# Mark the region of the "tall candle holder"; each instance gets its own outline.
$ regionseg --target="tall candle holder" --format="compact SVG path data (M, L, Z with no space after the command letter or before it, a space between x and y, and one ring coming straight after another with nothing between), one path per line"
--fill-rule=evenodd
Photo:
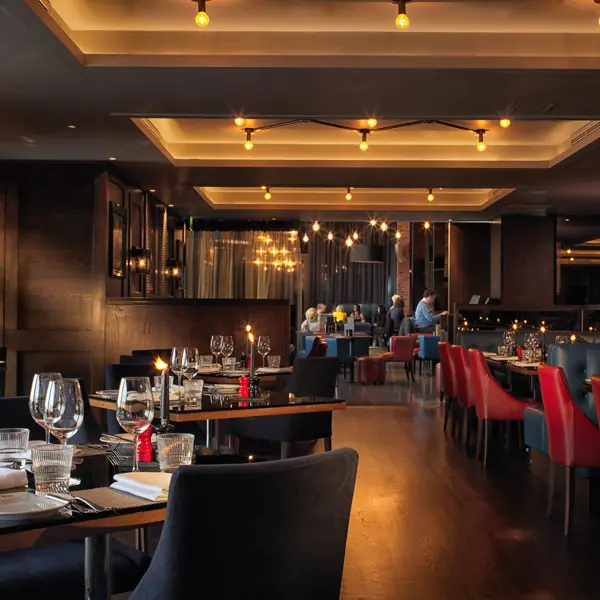
M157 370L161 371L161 382L160 405L160 432L164 433L169 431L175 428L169 423L169 398L170 394L169 377L169 365L163 361L159 356L154 364Z

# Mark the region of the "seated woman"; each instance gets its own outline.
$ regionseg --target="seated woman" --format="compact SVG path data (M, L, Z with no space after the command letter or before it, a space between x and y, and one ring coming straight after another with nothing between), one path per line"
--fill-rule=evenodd
M336 322L345 322L347 319L347 314L345 313L343 305L338 305L335 310L333 314L334 318Z
M314 333L319 332L320 326L317 309L311 307L306 311L305 315L306 319L303 322L301 326L301 331L304 333Z
M374 319L373 324L376 327L385 328L387 310L384 305L378 305L377 311Z
M365 322L365 320L364 316L361 312L360 305L358 304L354 304L353 307L353 312L348 316L352 317L355 321L364 322Z

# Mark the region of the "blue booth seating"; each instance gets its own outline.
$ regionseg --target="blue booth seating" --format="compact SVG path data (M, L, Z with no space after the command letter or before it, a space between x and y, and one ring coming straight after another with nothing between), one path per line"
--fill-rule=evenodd
M467 350L470 348L475 348L484 351L497 352L498 346L502 345L504 330L475 330L471 331L458 331L455 344L465 346ZM597 333L581 332L577 332L577 335L582 338L589 344L600 344L600 335ZM553 330L546 333L545 338L545 344L548 346L553 343L556 335L570 335L573 331L555 331ZM535 330L520 329L517 333L516 339L518 345L524 346L524 334Z
M326 337L322 338L327 342L327 348L326 357L338 357L342 361L350 358L350 356L358 357L363 356L368 356L371 342L371 338L357 337L352 338L341 335L334 337ZM306 342L306 353L310 352L315 338L314 334L305 338Z
M548 364L561 367L564 371L573 400L577 405L594 423L598 425L598 417L596 413L592 394L586 394L583 390L584 380L595 374L600 374L600 344L573 343L575 344L553 345L548 348ZM548 455L548 440L543 406L526 408L524 416L524 441L526 445Z

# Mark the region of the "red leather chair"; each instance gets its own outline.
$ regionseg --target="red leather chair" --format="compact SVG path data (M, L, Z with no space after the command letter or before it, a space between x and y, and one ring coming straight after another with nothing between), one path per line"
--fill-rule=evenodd
M538 372L548 436L548 443L551 462L547 512L547 517L551 515L556 477L556 466L560 465L566 467L566 486L564 528L564 534L568 537L574 502L575 481L573 469L577 467L600 468L600 431L572 400L563 369L559 367L539 365ZM595 403L600 395L600 377L595 376L591 379Z
M438 342L442 379L440 399L443 403L445 397L446 401L444 416L444 433L447 429L448 417L452 408L452 432L454 435L455 425L455 421L454 404L456 400L458 391L457 388L457 379L455 366L451 351L451 345L447 342Z
M469 361L471 369L472 387L475 402L476 412L478 418L476 458L479 458L481 450L482 436L484 437L484 449L483 466L486 467L489 444L489 421L514 421L522 423L524 418L524 409L532 404L519 401L505 391L492 375L481 351L471 347L469 351ZM518 436L521 440L521 426Z
M380 358L386 362L404 362L404 366L408 380L410 380L411 376L414 383L413 356L416 340L416 337L410 336L392 336L390 339L390 352L383 353Z
M469 450L471 434L475 432L475 424L477 420L475 398L473 391L472 375L466 348L460 345L454 345L452 348L452 355L456 374L457 390L456 397L462 413L463 418L460 422L460 428L459 439L461 439L463 426L466 430L465 447Z

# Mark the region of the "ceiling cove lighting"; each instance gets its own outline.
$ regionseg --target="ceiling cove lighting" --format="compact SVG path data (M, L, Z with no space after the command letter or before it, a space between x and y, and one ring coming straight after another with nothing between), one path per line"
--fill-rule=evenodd
M410 25L410 20L407 14L406 4L412 0L390 0L392 3L397 5L398 9L398 14L395 20L396 27L400 30L407 29Z
M198 10L194 20L197 27L201 28L205 28L210 24L210 19L206 11L206 2L209 0L191 0L197 4Z
M351 189L353 188L348 187L345 195L345 199L348 201L352 200L352 196Z
M435 197L433 193L433 189L429 187L427 199L430 203L431 202L435 199Z
M244 146L247 150L251 150L254 145L252 141L252 135L257 132L261 132L273 129L295 125L301 123L309 123L331 128L339 129L356 133L361 136L361 141L359 145L360 151L368 151L369 145L367 138L369 134L387 131L426 124L434 124L442 127L455 129L476 134L479 138L479 142L476 149L483 152L486 148L484 137L488 130L480 128L471 128L458 124L437 119L425 119L393 124L379 127L374 126L369 128L353 127L343 123L339 123L317 119L311 119L299 118L286 121L277 122L266 125L254 127L246 127L242 130L246 133L246 139ZM377 123L377 119L368 119L367 124ZM238 118L241 123L242 117L235 117L234 122L238 125Z

